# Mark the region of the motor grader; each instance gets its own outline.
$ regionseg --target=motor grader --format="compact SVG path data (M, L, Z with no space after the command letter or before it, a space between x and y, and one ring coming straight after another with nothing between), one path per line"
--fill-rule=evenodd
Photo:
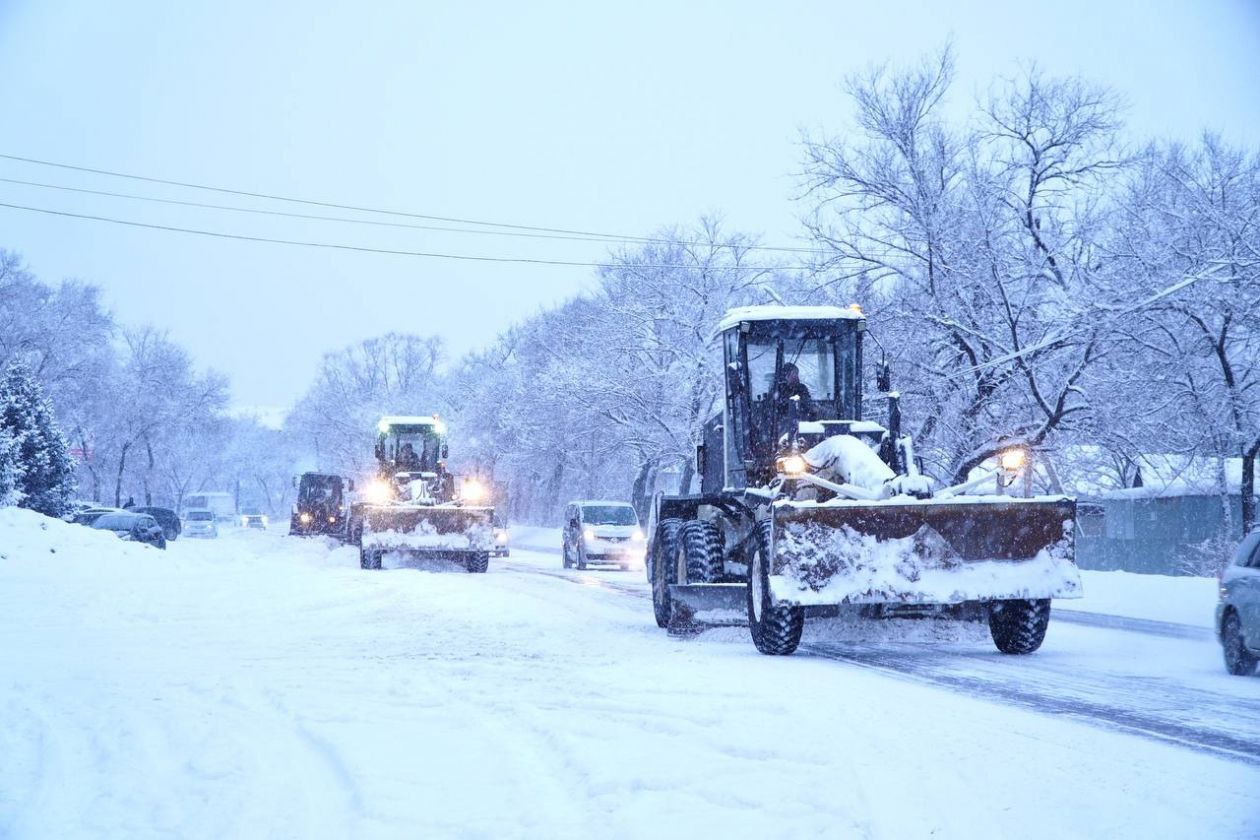
M724 404L705 425L697 456L700 493L655 496L649 521L648 569L657 624L681 633L708 625L747 623L756 649L768 655L792 654L798 647L806 617L931 617L987 621L996 647L1004 653L1029 654L1041 646L1049 619L1051 598L1080 597L1080 581L1074 558L1075 502L1069 498L1017 496L1018 488L1028 489L1029 451L1015 446L963 484L941 489L921 473L910 436L902 434L899 401L886 360L878 364L877 385L888 406L884 424L863 418L863 341L868 325L859 308L766 306L731 309L718 325L725 371Z
M374 453L377 465L376 475L363 487L361 498L351 504L350 540L359 547L361 569L381 569L383 556L392 554L415 560L440 559L455 561L474 573L485 573L495 544L492 521L495 510L488 503L488 488L474 479L459 482L446 466L448 452L445 423L436 415L430 416L383 416L378 424Z

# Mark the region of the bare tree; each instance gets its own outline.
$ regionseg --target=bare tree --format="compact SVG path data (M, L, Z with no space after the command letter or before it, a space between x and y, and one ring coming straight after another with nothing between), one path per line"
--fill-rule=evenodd
M1086 373L1104 351L1092 316L1100 300L1113 296L1097 247L1107 177L1125 163L1114 149L1117 104L1108 93L1071 80L1049 81L1034 69L992 93L978 116L979 129L951 131L939 113L953 74L953 58L948 48L932 60L896 73L881 68L849 82L861 138L806 138L804 199L811 204L806 226L829 255L814 266L820 284L834 299L863 301L907 378L901 387L913 414L925 418L917 429L920 449L941 477L956 481L1009 444L1046 445L1087 418L1089 403L1081 389Z

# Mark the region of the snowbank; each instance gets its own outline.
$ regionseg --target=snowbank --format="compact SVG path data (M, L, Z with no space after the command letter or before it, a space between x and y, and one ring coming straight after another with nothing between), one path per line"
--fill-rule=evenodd
M115 534L65 522L29 510L3 506L0 510L0 561L37 561L82 563L86 559L104 561L108 559L148 562L162 559L162 551L147 545L119 539Z
M1064 605L1067 609L1210 628L1214 626L1214 610L1219 598L1216 578L1152 575L1118 571L1084 571L1080 572L1084 583L1084 598Z
M1079 723L1069 714L1047 714L817 657L760 657L743 629L687 640L669 637L654 625L642 575L561 572L557 554L535 555L548 574L517 557L483 576L361 572L354 548L267 531L226 530L221 540L177 541L165 553L20 511L0 511L0 784L0 836L7 838L168 837L572 837L843 836L971 838L988 834L1055 837L1255 836L1257 768ZM1042 680L1067 697L1090 685L1118 704L1133 690L1177 687L1182 657L1151 679L1150 662L1165 666L1169 641L1202 658L1204 675L1190 692L1167 696L1172 715L1202 715L1206 692L1236 692L1227 719L1249 734L1247 682L1222 674L1216 645L1158 638L1139 648L1125 634L1061 624L1038 655L1015 662L984 647L922 648L924 661L944 663L969 679L991 668L1017 684ZM559 544L556 531L521 529L521 539Z

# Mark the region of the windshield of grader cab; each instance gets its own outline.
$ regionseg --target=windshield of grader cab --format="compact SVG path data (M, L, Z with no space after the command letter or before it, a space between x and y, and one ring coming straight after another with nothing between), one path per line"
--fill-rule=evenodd
M780 382L779 414L786 415L785 401L795 390L801 397L801 420L856 419L854 378L856 374L856 335L843 335L749 338L747 345L750 395L755 414L768 419L776 381ZM795 368L801 388L790 384L789 365ZM784 416L779 418L779 426L786 420Z
M384 449L384 456L397 470L436 472L440 453L440 436L432 425L414 425L412 426L394 426L381 438ZM414 457L414 463L406 463Z

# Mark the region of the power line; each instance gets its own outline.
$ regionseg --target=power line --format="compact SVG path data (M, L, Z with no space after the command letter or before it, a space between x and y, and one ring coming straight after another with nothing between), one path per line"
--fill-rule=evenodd
M591 242L611 244L616 241L592 236L539 233L519 231L474 230L463 228L395 222L339 216L329 216L173 199L129 193L123 193L0 177L0 182L68 192L203 209L220 210L269 216L394 228L493 236Z
M280 201L318 207L483 227L503 228L509 230L586 237L601 241L692 246L705 246L712 243L654 237L648 237L467 219L353 205L227 188L94 168L0 153L0 158L25 163L177 187L207 191L273 201ZM819 249L787 246L747 245L745 250L791 253L820 254L828 253Z
M615 263L515 257L500 257L481 255L387 249L317 241L292 240L163 225L0 202L0 207L49 215L95 221L140 228L244 241L370 253L476 262L506 263L595 268L617 267ZM767 266L725 265L722 270L732 270L766 272L777 270L781 267ZM651 269L675 269L681 267L678 263L653 265L635 263L632 267Z

